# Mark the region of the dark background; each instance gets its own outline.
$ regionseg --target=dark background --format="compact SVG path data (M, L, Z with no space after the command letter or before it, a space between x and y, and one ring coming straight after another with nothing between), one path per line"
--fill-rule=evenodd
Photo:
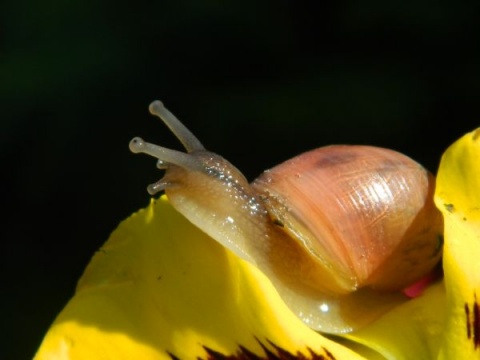
M202 141L206 147L227 157L251 179L267 168L302 151L332 143L361 143L390 147L408 154L435 172L442 152L450 143L479 124L478 100L480 87L478 2L428 1L244 1L240 2L208 1L26 1L4 0L0 5L0 107L1 195L3 212L0 230L2 245L1 276L0 359L31 358L51 322L72 295L77 280L94 252L99 248L119 222L150 201L145 186L161 177L153 159L129 153L128 142L136 134L158 144L181 149L171 134L147 109L149 102L159 97Z

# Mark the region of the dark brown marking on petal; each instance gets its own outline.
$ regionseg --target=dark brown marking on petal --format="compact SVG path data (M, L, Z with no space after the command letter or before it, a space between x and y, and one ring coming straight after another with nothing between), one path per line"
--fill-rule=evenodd
M474 296L474 300L471 307L469 303L465 303L465 312L467 331L467 338L473 342L474 348L475 350L480 349L480 305L477 300L475 293Z
M470 312L468 303L465 303L465 310L466 318L467 334L467 338L470 339L471 339L472 334L470 318Z
M295 355L280 347L270 341L268 341L270 345L274 348L277 354L275 354L267 349L264 344L260 344L266 353L267 355L267 359L271 359L273 360L280 359L284 360L307 359L303 354L297 353L297 355ZM313 357L310 359L314 359Z
M266 355L265 359L269 359L267 360L274 359L283 359L285 358L283 357L279 357L277 356L265 346L262 342L257 339L256 339L259 344L262 348ZM277 347L269 341L268 341L273 347ZM291 358L286 357L285 359L289 359Z
M245 358L245 360L256 359L254 360L260 359L258 360L262 359L257 355L250 351L244 347L243 346L239 346L240 349L242 353L246 355L246 356L240 359L244 360Z
M206 359L209 360L221 360L234 359L234 357L229 357L222 354L218 352L213 350L206 347L204 347L205 350L208 355ZM202 359L203 358L197 357L198 360Z
M478 302L477 301L476 295L474 295L473 312L473 336L474 346L476 350L480 345L480 306Z
M333 355L333 354L329 352L326 348L323 347L323 349L326 355L328 360L336 360L336 359Z
M322 346L322 353L318 353L307 346L307 353L303 353L299 351L292 353L285 349L268 340L265 342L261 342L260 340L256 339L263 351L263 354L258 355L245 348L246 347L240 345L233 355L226 355L220 352L205 346L203 346L205 353L205 357L197 357L197 360L336 360L332 353ZM182 360L169 352L166 352L172 360Z
M167 352L167 353L172 360L180 360L179 358L169 352Z

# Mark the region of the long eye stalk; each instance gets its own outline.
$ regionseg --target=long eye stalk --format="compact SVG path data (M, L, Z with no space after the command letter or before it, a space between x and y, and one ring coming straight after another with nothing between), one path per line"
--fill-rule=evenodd
M151 114L158 116L176 136L183 145L187 151L187 153L166 148L147 142L140 138L136 137L130 141L129 148L134 153L143 153L149 155L158 159L157 168L167 170L171 164L185 169L189 171L202 171L204 166L195 153L204 152L205 149L198 139L173 115L170 111L166 109L161 101L156 100L150 104L149 109ZM146 188L151 195L163 190L168 186L168 182L162 179Z
M186 169L194 171L202 169L202 165L195 157L190 154L162 147L145 141L139 137L135 137L130 141L129 148L134 153L143 153L151 156L157 158L164 168L168 168L168 164L172 164Z
M204 146L201 143L190 130L189 130L165 107L161 101L155 100L150 104L149 109L150 113L160 118L175 135L184 146L188 153L205 150Z

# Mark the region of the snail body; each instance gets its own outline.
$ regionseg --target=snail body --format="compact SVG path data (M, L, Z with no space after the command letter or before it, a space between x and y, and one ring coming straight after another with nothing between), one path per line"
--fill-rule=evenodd
M186 153L164 148L135 137L130 144L130 150L148 154L158 159L157 167L165 170L164 178L147 188L151 194L164 191L172 205L190 221L214 239L241 257L257 266L271 281L285 302L298 317L315 330L331 333L345 333L364 326L395 305L406 300L401 290L428 274L434 268L441 256L442 217L433 204L434 177L420 165L408 157L392 150L368 146L333 145L319 148L302 154L266 171L250 184L240 171L222 157L206 150L194 135L159 102L155 101L150 106L151 113L160 117L187 149Z

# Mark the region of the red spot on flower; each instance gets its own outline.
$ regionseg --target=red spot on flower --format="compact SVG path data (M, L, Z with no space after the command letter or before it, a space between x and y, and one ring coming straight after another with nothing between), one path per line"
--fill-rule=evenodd
M432 271L428 274L413 284L404 289L403 288L403 292L407 297L414 298L421 296L424 290L431 284L442 277L442 272L441 268L437 267Z

